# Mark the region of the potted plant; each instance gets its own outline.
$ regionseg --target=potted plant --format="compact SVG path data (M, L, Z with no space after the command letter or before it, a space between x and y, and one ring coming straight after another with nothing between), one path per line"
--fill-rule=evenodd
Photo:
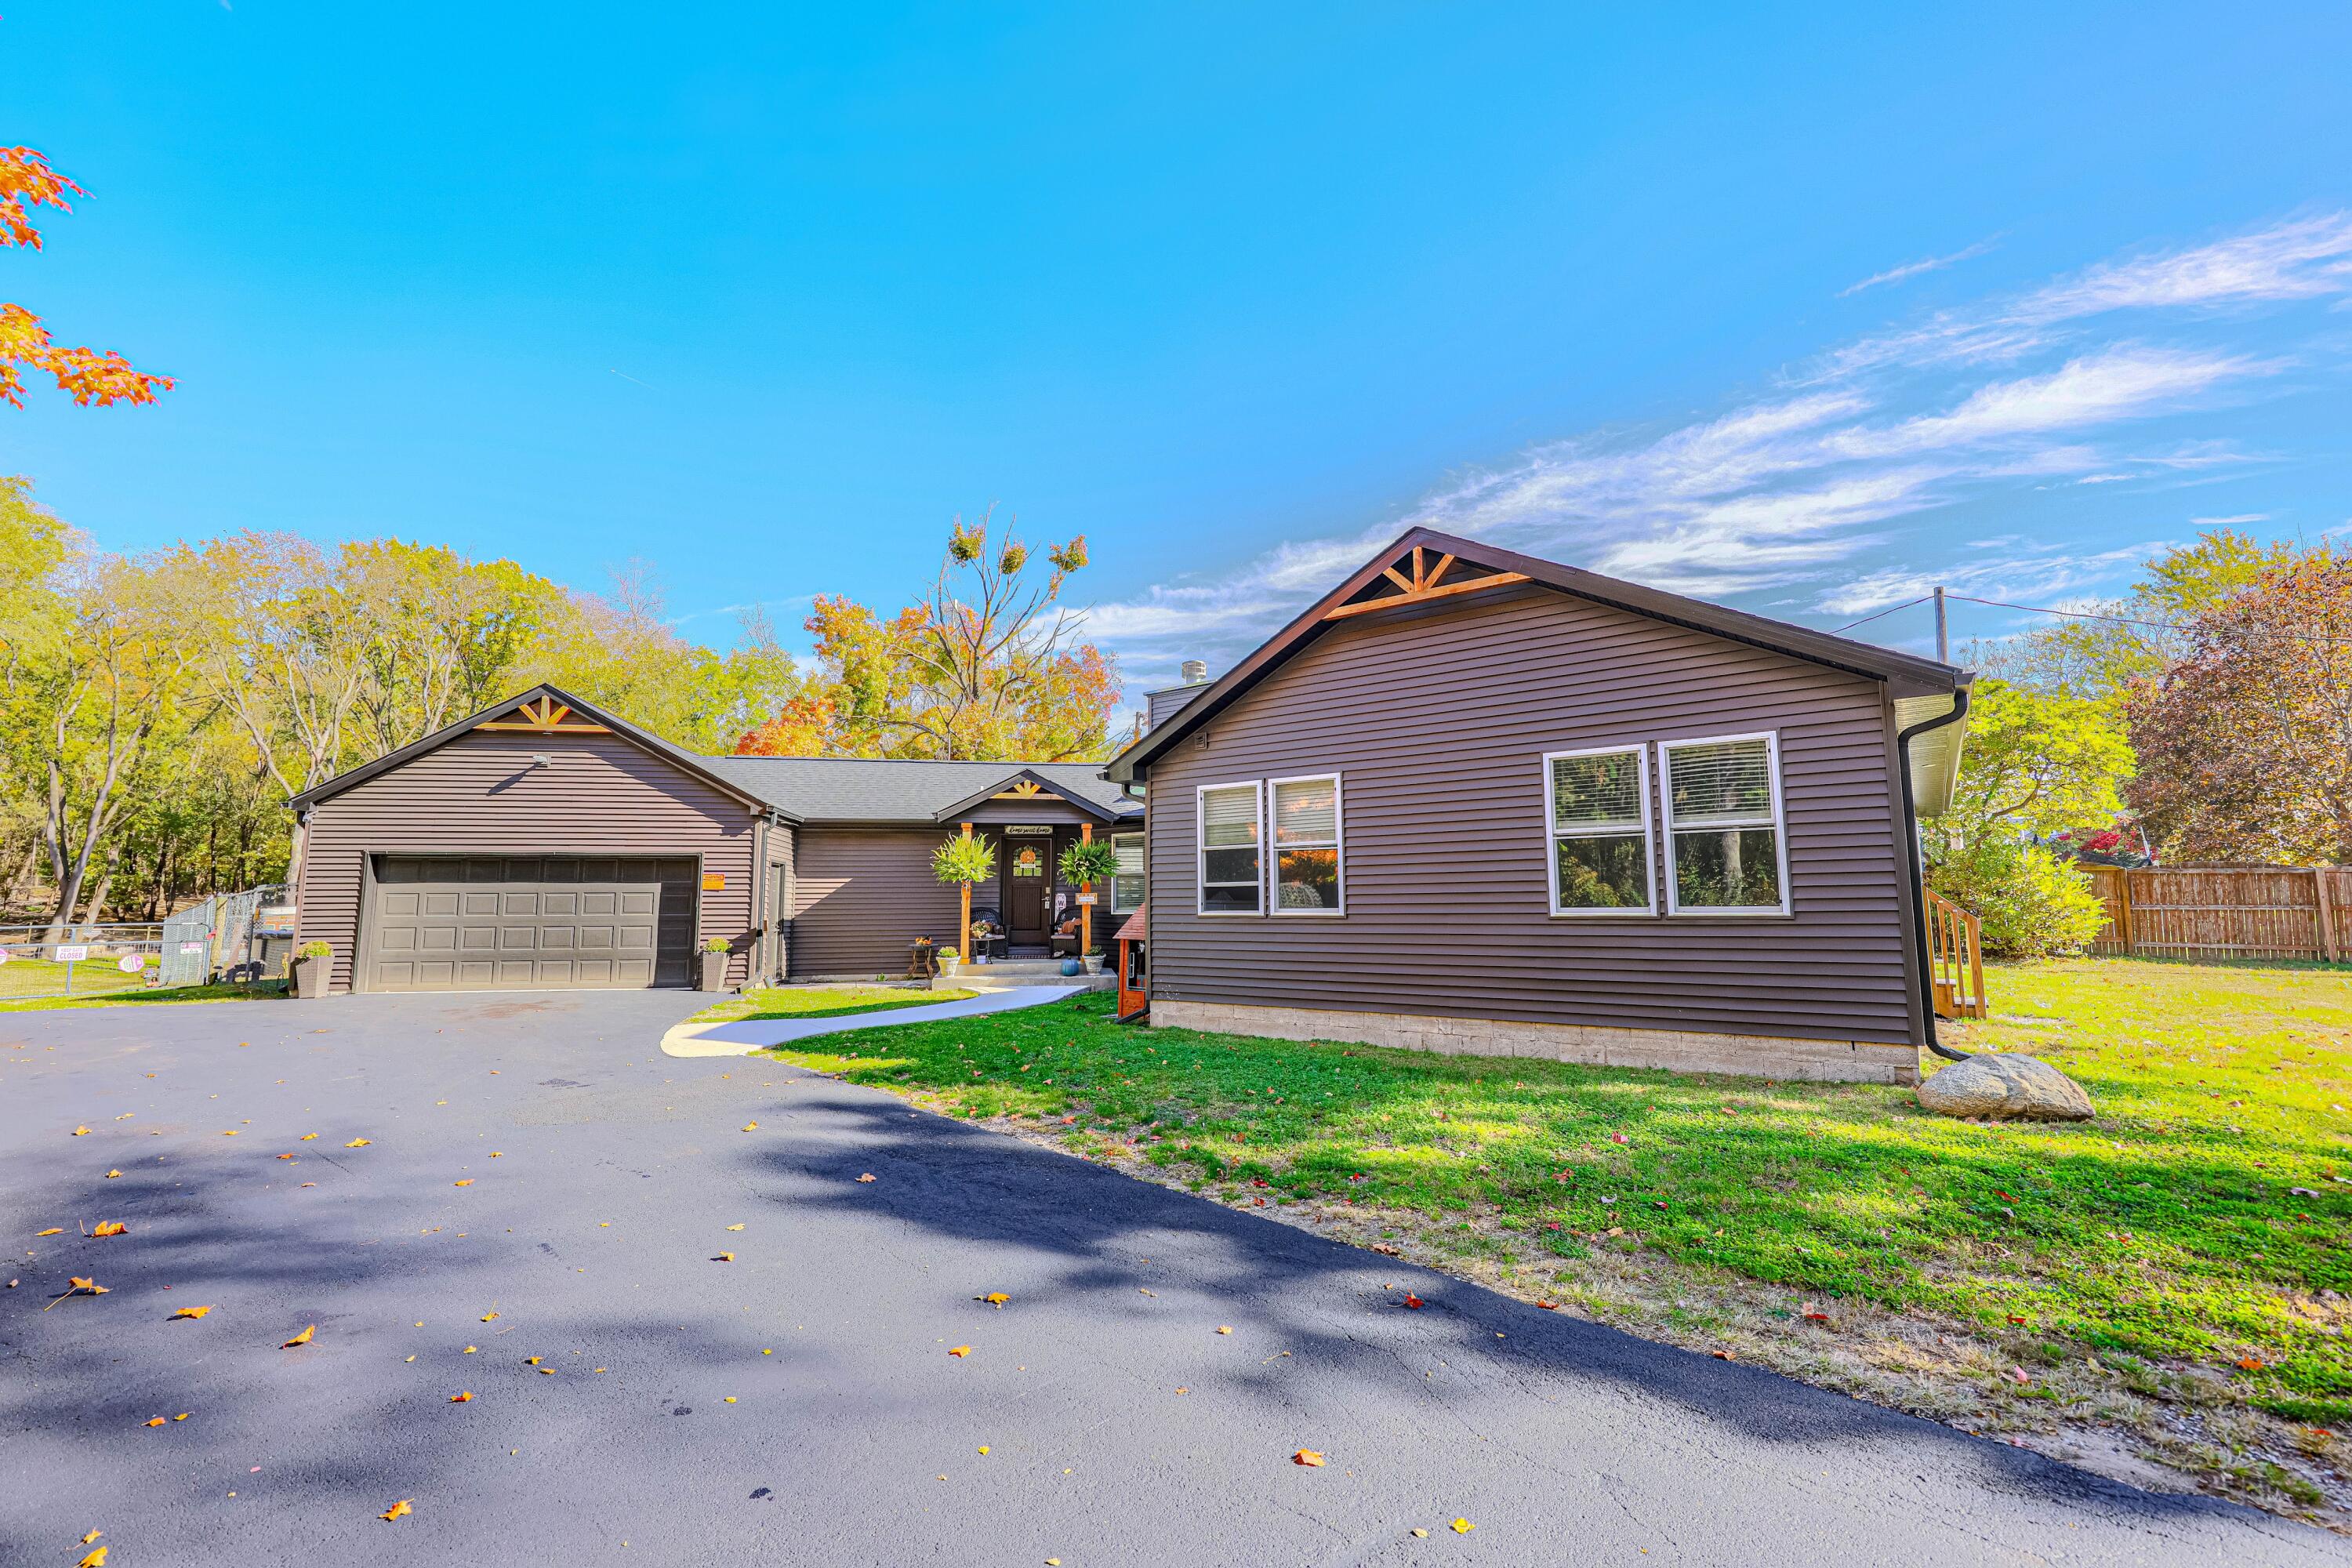
M294 995L299 999L315 999L325 995L331 963L332 946L324 941L313 941L301 944L289 966Z
M1057 868L1063 880L1078 886L1080 894L1081 936L1079 950L1088 974L1098 973L1100 961L1092 945L1095 886L1108 883L1118 869L1118 853L1110 844L1090 839L1069 844L1060 856Z
M698 989L706 993L724 990L727 966L731 945L723 938L710 938L701 943Z
M951 947L939 952L935 958L938 977L952 980L958 973L961 963L960 952Z
M933 853L932 867L936 879L943 884L961 884L961 930L968 944L974 937L982 941L982 962L986 960L984 922L974 922L971 918L971 885L996 876L995 849L988 842L972 835L968 827L961 835L944 840Z

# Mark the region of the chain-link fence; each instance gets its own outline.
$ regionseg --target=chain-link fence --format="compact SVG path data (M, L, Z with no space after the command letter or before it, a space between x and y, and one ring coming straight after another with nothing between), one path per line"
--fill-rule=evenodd
M103 922L56 927L46 925L0 927L0 999L94 995L147 989L163 984L163 925L160 922Z
M63 996L91 996L151 989L200 985L217 981L249 983L283 976L293 942L293 910L284 903L285 887L273 885L213 896L161 921L0 926L0 1000Z

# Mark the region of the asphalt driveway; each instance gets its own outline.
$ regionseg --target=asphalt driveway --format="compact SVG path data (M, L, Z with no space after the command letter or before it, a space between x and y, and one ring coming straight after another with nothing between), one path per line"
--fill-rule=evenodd
M321 1563L1169 1564L1887 1563L2344 1563L2341 1540L2203 1499L2158 1497L1759 1372L1616 1334L760 1059L664 1058L655 1043L699 997L632 994L352 999L0 1016L0 1214L16 1286L0 1293L0 1563L74 1564L96 1529L114 1567ZM108 1288L51 1302L76 1275ZM84 1238L98 1220L127 1222L128 1235Z

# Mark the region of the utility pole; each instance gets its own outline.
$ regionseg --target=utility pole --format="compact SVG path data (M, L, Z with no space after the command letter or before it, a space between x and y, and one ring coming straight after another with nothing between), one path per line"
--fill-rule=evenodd
M1933 592L1937 653L1938 662L1949 664L1949 658L1946 596L1946 589L1941 585L1937 585Z

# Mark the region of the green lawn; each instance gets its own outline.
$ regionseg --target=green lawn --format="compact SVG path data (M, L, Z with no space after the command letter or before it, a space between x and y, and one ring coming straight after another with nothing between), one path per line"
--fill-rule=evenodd
M1907 1089L1595 1068L1116 1026L1101 993L1047 1007L848 1037L858 1055L787 1049L785 1058L901 1091L964 1117L1007 1119L1101 1160L1150 1162L1160 1175L1236 1202L1365 1215L1383 1236L1448 1237L1458 1253L1520 1280L1573 1282L1584 1265L1633 1256L1671 1265L1679 1278L1767 1287L1793 1331L1809 1327L1808 1303L1907 1311L1971 1331L2029 1374L2022 1398L2079 1358L2150 1400L2203 1396L2307 1423L2352 1423L2352 1168L2344 1142L2352 1114L2352 969L2205 967L2115 959L1996 967L1988 979L1997 1017L1947 1032L1968 1049L2033 1050L2078 1079L2101 1106L2098 1121L2082 1125L1969 1124L1922 1112Z
M687 1023L734 1022L767 1018L822 1018L930 1005L969 997L975 993L960 989L929 991L876 984L804 985L751 988L695 1014Z
M68 965L46 959L13 956L0 966L0 1002L20 998L57 994L66 990L68 968L75 996L144 989L152 983L152 973L131 974L121 972L111 959L102 959Z
M263 981L248 984L216 984L167 988L123 988L109 991L84 988L78 974L73 995L28 996L0 992L0 1013L38 1011L118 1005L223 1002L276 998L286 994L285 981ZM119 981L132 979L110 970ZM21 961L13 961L5 968L14 970Z

